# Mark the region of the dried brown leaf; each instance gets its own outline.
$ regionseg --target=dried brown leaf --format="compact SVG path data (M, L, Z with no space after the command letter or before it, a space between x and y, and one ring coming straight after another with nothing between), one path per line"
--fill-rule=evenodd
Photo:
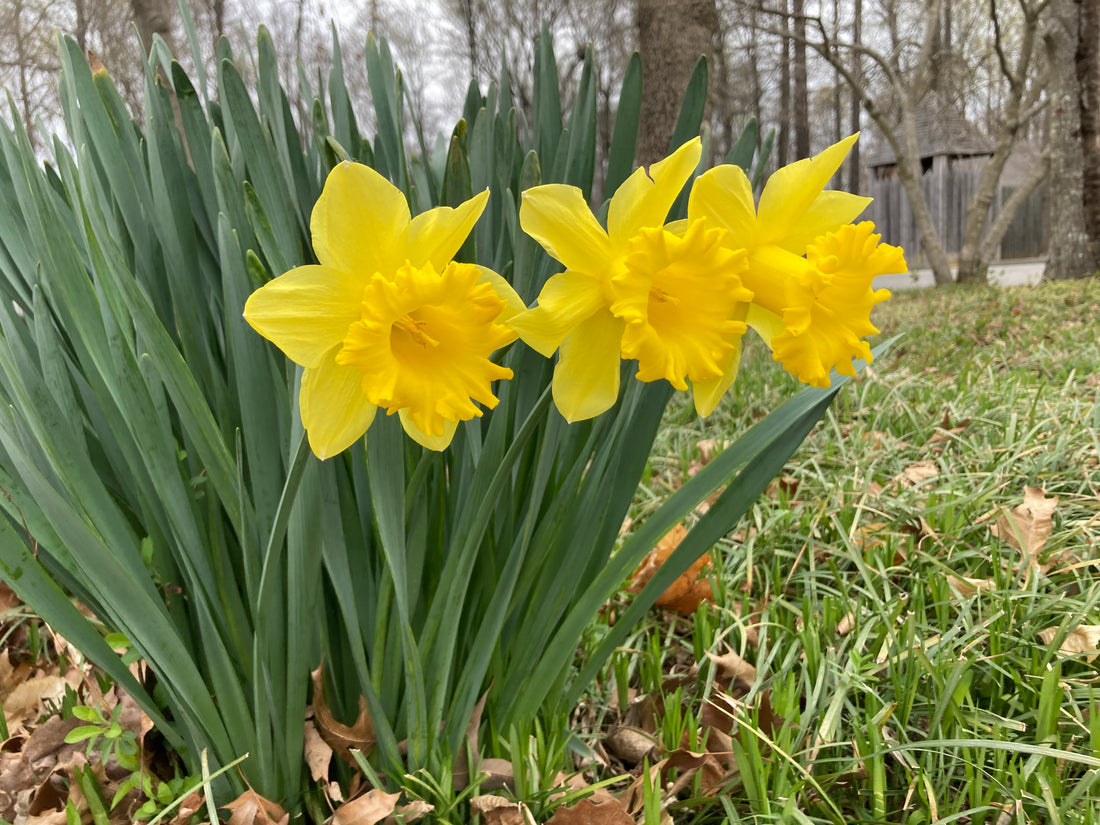
M894 479L904 487L917 486L938 476L939 469L935 462L930 460L921 460L907 467Z
M835 629L836 634L840 636L844 636L851 632L854 629L856 620L853 612L849 610L838 622Z
M336 809L331 821L332 825L374 825L392 814L395 809L396 803L400 797L399 793L390 794L376 788L372 788L368 792L357 798L345 803Z
M22 603L16 594L11 589L6 582L0 580L0 615L19 607Z
M478 773L484 777L480 783L480 787L487 790L496 790L504 788L512 788L514 784L514 775L511 761L500 758L486 758L479 761Z
M657 742L653 735L635 727L624 727L613 728L604 739L604 744L608 751L630 767L639 764L654 750Z
M404 805L400 805L395 808L395 817L391 817L388 821L405 824L415 822L435 810L433 805L422 800L413 800Z
M946 579L950 587L962 596L970 596L980 590L991 591L995 589L995 583L992 579L974 578L949 574Z
M647 783L651 787L660 787L662 772L668 760L662 760L649 767L648 774L641 772L636 776L631 785L626 788L618 798L620 805L632 816L636 816L643 810L645 798L644 789Z
M700 712L700 723L701 727L719 731L725 734L729 734L733 728L737 706L736 700L726 694L716 690L711 693L710 697L703 701Z
M336 720L324 699L323 686L323 663L311 673L314 688L313 699L314 718L318 733L336 754L353 766L358 765L350 752L352 748L361 751L365 757L373 750L376 740L365 697L359 696L359 712L355 722L352 726L345 725Z
M171 821L172 825L187 825L193 816L201 811L205 804L205 798L203 794L198 791L193 791L180 803L175 816Z
M1052 531L1052 515L1058 503L1058 497L1046 497L1042 488L1024 487L1024 502L1010 511L1003 511L998 514L993 531L995 535L1020 550L1024 567L1028 569L1038 569L1038 559Z
M743 695L749 692L756 681L756 670L754 666L747 662L735 651L727 646L727 652L720 655L708 652L707 656L715 663L717 670L715 681L721 689L737 695Z
M1100 653L1100 625L1077 625L1066 637L1059 646L1059 652L1064 655L1069 656L1084 654L1087 661L1092 663ZM1036 634L1048 645L1052 644L1060 629L1059 627L1049 627Z
M253 790L249 788L236 799L220 808L230 812L230 817L228 825L278 825L289 822L289 815L278 804L264 798Z
M589 799L584 799L569 807L559 807L551 818L547 821L546 825L634 825L634 820L626 811L617 799L612 798L599 803L595 803Z
M306 720L304 728L304 758L310 770L311 778L317 782L327 780L333 751L331 747L321 736L312 720Z
M701 601L710 601L713 597L711 585L703 571L710 563L709 554L703 554L661 594L655 604L686 615L693 614ZM687 529L681 522L665 535L634 572L628 590L635 593L640 592L662 566L687 534Z
M482 795L470 798L470 806L473 811L479 813L485 825L532 825L533 818L525 803L516 803L502 797L493 795Z
M725 439L702 439L697 442L700 458L700 462L705 465L731 445L732 441Z
M13 686L3 701L3 711L8 731L15 731L21 729L23 724L32 722L47 712L46 702L60 706L68 682L59 675L46 675L28 679Z
M482 814L490 810L516 804L502 796L491 794L482 794L470 797L470 807L472 812Z
M669 754L662 780L664 792L667 797L673 797L693 782L698 773L700 781L700 788L703 794L709 794L722 785L728 773L718 755L708 752L694 752L681 747ZM676 777L670 782L669 769L674 769L678 772Z
M591 787L582 772L574 772L570 773L558 772L551 783L556 790L550 794L550 800L555 799L567 793L585 790ZM605 787L596 787L586 799L593 803L597 804L616 797Z
M482 716L488 693L486 691L481 697L473 709L467 727L465 736L466 746L460 747L452 773L455 790L463 790L469 783L470 767L468 761L467 752L474 754L475 760L475 772L478 766L478 756L479 752L478 735Z

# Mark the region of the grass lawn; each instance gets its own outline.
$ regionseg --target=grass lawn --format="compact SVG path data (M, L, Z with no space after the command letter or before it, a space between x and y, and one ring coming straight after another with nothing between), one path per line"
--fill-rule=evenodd
M662 780L683 785L677 796L650 794L676 821L942 823L1100 822L1100 714L1094 713L1100 633L1100 461L1100 279L1008 289L951 288L898 294L875 310L883 336L902 335L895 348L843 391L830 412L749 519L712 554L713 605L704 601L694 615L653 614L584 716L604 737L592 747L613 764L634 767L606 732L616 722L647 732L659 743L649 760L689 751L708 755L715 771L681 756L662 764ZM705 460L714 443L739 432L796 388L762 347L749 347L735 392L710 420L699 423L687 405L669 410L664 437L654 452L652 478L639 495L638 518ZM700 719L725 729L727 737L701 738ZM718 781L718 766L734 772Z

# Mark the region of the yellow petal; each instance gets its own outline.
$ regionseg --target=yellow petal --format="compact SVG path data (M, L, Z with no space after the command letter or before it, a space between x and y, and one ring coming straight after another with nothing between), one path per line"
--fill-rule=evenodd
M508 281L492 270L486 267L478 266L481 274L478 283L488 283L505 303L505 307L497 318L497 322L507 325L512 318L527 309L522 300Z
M859 196L840 191L827 190L820 193L798 223L788 229L781 240L777 242L781 247L799 255L804 254L808 245L819 236L839 230L842 226L851 222L872 202L872 198Z
M601 310L581 323L562 342L558 362L554 371L552 392L555 404L562 415L569 422L589 419L603 413L616 403L619 391L620 357L620 345L624 323L605 310Z
M526 344L544 356L549 358L562 343L563 339L581 323L606 305L599 282L591 276L569 271L552 276L544 285L538 299L538 305L511 318L508 323Z
M722 374L716 377L692 382L692 388L695 408L699 416L705 418L711 414L734 382L737 376L741 354L741 341L738 337L734 342L734 349L723 358L721 365L723 369Z
M398 413L402 426L409 437L426 448L436 451L441 451L447 448L452 441L458 425L458 421L445 421L443 434L436 436L426 434L416 426L409 416L409 410L403 409L398 411Z
M759 243L772 243L785 236L788 231L799 222L844 160L851 147L858 138L858 134L844 139L823 151L813 158L800 160L780 169L771 176L762 192L757 212L761 234Z
M335 353L339 348L335 348L320 361L319 367L303 371L299 396L299 405L303 425L307 432L311 449L322 460L339 453L357 441L368 429L378 408L367 401L362 391L362 372L353 366L338 366L335 361Z
M350 324L360 319L364 282L361 278L322 266L311 265L295 268L269 282L249 296L244 308L244 317L256 331L279 347L291 360L305 367L316 367L324 355L343 339Z
M404 243L404 256L413 267L420 267L427 263L431 263L440 272L453 258L467 238L484 209L489 197L488 188L455 208L436 207L413 218L406 231Z
M772 340L785 330L785 324L782 317L777 314L754 303L749 306L746 322L747 326L757 332L768 347L772 347Z
M676 198L698 165L701 155L701 139L695 138L686 143L665 159L651 165L648 174L640 167L634 171L612 196L608 209L608 233L615 244L626 243L640 228L662 226Z
M409 208L405 196L382 175L365 165L345 161L332 169L312 213L311 226L314 250L321 264L346 273L357 273L367 279L376 272L390 273L403 262L400 239L410 220Z
M599 274L606 271L610 264L610 245L607 235L592 213L580 189L562 184L546 184L523 191L519 215L521 226L525 232L541 244L548 253L571 270Z
M750 248L756 244L757 224L754 200L751 183L741 168L733 165L721 165L705 172L694 182L689 199L688 213L690 218L706 218L708 225L724 228L728 231L728 243L736 248Z

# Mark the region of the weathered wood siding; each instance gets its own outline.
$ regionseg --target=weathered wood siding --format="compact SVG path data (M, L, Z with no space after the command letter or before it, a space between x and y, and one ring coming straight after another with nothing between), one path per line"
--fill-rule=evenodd
M957 255L961 250L965 228L966 206L977 187L985 157L958 157L937 156L923 174L921 184L946 251L950 255ZM872 170L871 196L875 199L868 213L885 241L903 247L911 261L916 261L922 248L912 212L901 182L888 166ZM1043 256L1046 252L1049 232L1046 204L1046 183L1032 193L1019 212L1001 244L1000 259ZM994 203L994 215L1011 192L1011 187L1001 186L1000 196Z

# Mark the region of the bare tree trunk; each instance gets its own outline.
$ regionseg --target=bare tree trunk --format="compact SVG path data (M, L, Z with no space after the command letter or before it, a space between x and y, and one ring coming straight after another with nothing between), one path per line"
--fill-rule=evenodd
M76 22L75 38L82 51L87 51L87 39L88 21L86 5L86 0L75 0L74 7Z
M1043 36L1051 70L1051 132L1049 146L1052 179L1057 184L1051 187L1051 218L1052 236L1044 275L1044 279L1061 279L1082 277L1096 272L1097 262L1092 253L1085 224L1084 203L1084 162L1081 139L1080 92L1074 60L1080 35L1080 0L1053 0L1048 10Z
M1082 139L1085 225L1089 236L1093 258L1100 263L1100 3L1086 2L1080 5L1080 33L1075 62L1080 93L1081 141Z
M1016 63L1011 67L1000 29L1000 21L993 6L993 19L997 52L1009 89L992 156L982 168L977 189L967 204L967 219L958 267L958 281L962 283L986 283L988 261L981 256L983 230L996 195L1001 175L1016 142L1021 129L1033 115L1042 83L1028 84L1040 22L1038 17L1045 3L1021 4L1023 20L1018 43L1014 48Z
M465 28L466 42L468 53L471 79L477 79L478 41L476 14L473 0L460 0L460 10Z
M862 31L861 20L863 11L862 0L854 0L854 14L852 31L853 47L851 57L851 73L857 85L862 83L861 72L860 49L862 45ZM861 183L861 164L859 144L858 140L847 160L849 176L847 189L850 193L859 194ZM860 98L854 87L850 91L850 133L856 133L860 131L861 123L861 113ZM838 54L838 63L840 58Z
M158 35L171 45L172 41L173 12L174 4L169 0L131 0L131 7L134 17L134 22L137 28L146 52L151 48L154 35Z
M840 74L834 70L834 93L832 97L834 126L833 130L832 143L837 142L843 138L843 112L841 88L842 84ZM840 5L839 0L833 0L832 6L833 24L833 35L834 41L839 41L841 36L840 13ZM839 169L836 176L837 186L842 186L841 179L841 173Z
M212 22L214 39L215 43L224 34L225 18L225 11L224 0L213 0L212 5Z
M712 55L718 22L715 0L637 0L637 17L639 47L643 69L643 86L641 118L646 127L639 135L637 157L638 163L649 164L669 154L672 136L689 80L695 64L701 55Z
M782 29L780 69L780 96L778 122L777 161L780 167L787 165L790 161L790 152L789 148L791 125L791 39L788 33L790 29L789 4L788 0L780 0L780 6L782 14Z
M804 0L793 0L792 14L794 35L792 72L793 90L793 112L795 144L795 158L804 158L810 156L810 139L807 71L806 58L806 21Z
M758 147L760 143L760 135L763 129L763 112L762 107L763 93L759 63L759 51L754 37L750 49L750 69L752 78L753 102L753 113L758 125ZM753 5L750 9L750 27L755 31L757 23L757 9Z
M1049 177L1050 163L1048 154L1044 154L1032 167L1026 176L1014 189L993 220L981 242L980 256L982 260L991 261L996 257L998 248L1022 205L1043 180Z

